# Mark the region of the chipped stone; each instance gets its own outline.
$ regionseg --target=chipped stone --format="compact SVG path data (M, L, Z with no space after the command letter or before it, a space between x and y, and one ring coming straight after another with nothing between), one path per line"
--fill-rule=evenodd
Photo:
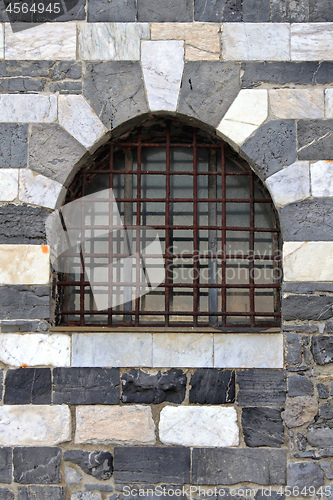
M21 484L29 484L33 483L48 484L55 484L61 482L61 476L60 469L62 453L60 448L32 447L20 447L13 450L14 481Z
M284 416L284 420L287 426L290 428L298 427L308 423L312 422L318 411L318 405L317 401L312 398L308 396L301 396L292 398L287 400Z
M66 466L64 469L65 475L65 482L70 485L75 485L80 484L81 478L82 480L82 475L75 469L71 467Z
M85 473L94 477L99 480L108 480L112 476L113 470L113 459L112 455L108 452L103 451L95 452L86 451L78 450L68 450L64 452L64 460L71 462L79 466L83 471Z

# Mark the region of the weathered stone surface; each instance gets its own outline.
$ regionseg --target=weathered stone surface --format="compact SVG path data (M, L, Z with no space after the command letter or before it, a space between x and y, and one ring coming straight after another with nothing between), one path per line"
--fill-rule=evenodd
M71 440L71 415L68 406L43 406L17 405L13 406L5 405L0 408L0 444L5 445L29 446L38 445L54 445Z
M333 118L333 89L326 89L325 92L325 118Z
M150 110L155 111L163 110L168 111L176 111L184 65L184 42L180 40L163 40L161 41L143 41L141 45L141 61L146 91Z
M36 486L22 487L22 486L18 488L18 500L66 500L66 487L50 486Z
M276 118L286 119L317 118L324 118L324 93L323 89L315 89L273 89L269 90L269 95L270 109Z
M50 266L49 259L49 247L45 245L20 245L4 244L0 246L0 285L45 285L49 283Z
M321 406L320 409L320 417L325 420L329 420L333 419L333 406L331 401L326 404Z
M285 358L287 363L293 365L298 364L302 362L302 347L299 334L294 333L285 333L285 341L286 351Z
M56 404L104 404L119 404L120 393L119 382L120 384L119 369L115 368L80 368L72 367L70 368L55 368L53 371L53 403Z
M0 201L3 202L14 201L18 196L18 182L19 170L12 168L2 168L0 171L0 184L1 188Z
M222 62L198 62L189 62L185 64L181 90L179 100L178 111L185 115L193 117L215 127L219 124L222 118L236 97L240 89L240 65L236 63Z
M54 180L37 173L27 168L28 169L21 169L19 179L19 198L22 202L52 209L56 208L60 194L63 188L62 184Z
M82 476L79 471L78 471L75 469L74 468L65 466L64 470L65 474L65 482L70 485L75 485L80 484L81 480L82 480Z
M73 82L65 81L67 82L62 82L50 83L49 87L49 91L53 93L57 93L58 92L61 94L82 94L82 82Z
M29 243L40 244L46 244L45 225L45 219L51 213L43 207L31 207L24 204L22 205L15 205L7 204L0 206L0 244L8 244L12 243L25 244Z
M244 439L247 446L254 447L270 446L271 447L280 447L284 440L284 429L281 414L282 409L274 408L269 408L251 407L242 409L242 426L244 435Z
M320 365L324 365L333 362L333 339L331 336L321 335L313 336L311 340L311 351L313 356L316 363Z
M4 380L3 371L1 368L0 373L0 400L2 400L3 394L3 384Z
M281 85L290 83L304 85L311 85L332 83L333 77L333 62L323 61L325 62L245 62L241 64L242 72L242 87L249 88L260 86L262 84L279 84Z
M11 448L7 448L1 447L0 450L0 479L1 483L5 483L8 484L12 482L12 450ZM1 500L1 494L0 496L0 500Z
M4 333L32 332L47 332L50 326L48 322L43 320L2 320L0 323L1 332Z
M64 460L75 464L79 466L85 473L90 475L100 480L105 480L109 479L112 475L113 469L113 459L112 455L108 452L103 451L95 452L86 451L78 450L68 450L64 452Z
M153 367L212 367L213 363L213 336L204 334L174 333L157 333L153 335Z
M309 22L333 22L333 15L331 7L329 1L325 0L319 1L313 0L309 0Z
M88 3L88 22L134 22L136 19L136 4L135 0L113 0L111 3L107 0L95 0Z
M290 203L303 200L310 197L310 173L309 162L302 161L304 162L296 162L286 167L270 176L266 179L266 185L270 192L276 207L282 207Z
M80 406L76 407L76 424L75 443L127 444L131 445L142 444L155 444L155 427L150 407L136 405L123 407L123 406L97 406ZM110 427L110 421L114 424Z
M85 146L83 146L60 126L56 124L37 124L32 126L29 144L29 167L34 171L44 175L64 184L68 178L75 170L76 165L86 152Z
M14 482L24 484L31 484L35 483L46 484L55 484L61 482L60 466L62 453L60 448L32 447L21 447L13 449Z
M72 80L80 79L82 75L82 63L78 61L48 61L42 60L26 61L22 60L16 61L5 60L7 61L0 61L0 77L6 78L21 77L29 77L40 78L44 77L53 81L57 81L69 79Z
M256 23L228 23L223 26L222 37L222 56L224 60L237 61L244 61L248 60L257 61L281 61L290 60L290 27L286 24Z
M288 399L284 415L284 420L286 424L289 428L299 427L306 423L312 422L317 413L318 409L318 404L316 400L308 396L301 397L297 397L290 399Z
M282 299L282 305L283 318L287 321L299 320L304 321L312 320L319 321L323 321L332 317L333 317L332 304L333 306L333 297L327 296L290 295Z
M241 482L251 482L264 485L279 484L286 484L286 455L284 450L277 450L229 449L225 449L195 448L192 452L192 484L211 484L209 485L221 484L229 485Z
M255 22L257 23L261 22L270 22L270 0L243 0L242 6L243 14L243 22Z
M300 433L297 433L296 439L296 443L299 451L302 452L306 450L307 445L307 441L304 435Z
M29 78L21 78L0 78L0 90L3 92L42 92L46 90L46 83L47 83L46 79L40 79L36 80Z
M282 236L285 241L332 241L333 237L333 230L331 222L333 215L333 199L315 198L291 204L279 209L280 223L282 231Z
M288 397L305 396L313 396L314 391L312 382L306 376L300 375L293 375L288 378Z
M329 387L326 385L322 383L318 383L317 386L318 395L320 399L326 399L328 398L330 393L329 391Z
M241 0L215 0L211 2L207 2L204 0L194 0L194 21L213 22L238 22L242 20L242 5Z
M158 447L115 447L115 468L114 475L115 483L125 484L134 483L149 483L185 484L190 482L190 449L182 447L166 447L162 448Z
M14 493L8 489L6 488L0 488L0 500L14 500Z
M189 402L192 404L211 404L215 405L218 404L233 403L235 400L235 372L230 370L210 369L201 368L195 371L191 378L189 396Z
M333 197L333 165L332 161L320 161L310 165L311 179L311 191L313 197Z
M22 318L33 319L46 319L50 317L50 311L49 298L50 292L49 287L43 286L32 286L10 285L8 286L0 286L0 305L1 303L0 316L1 319L18 319Z
M0 126L0 162L1 168L22 168L26 167L27 159L28 125L1 123Z
M286 394L286 373L284 370L268 369L253 369L249 370L240 370L237 374L236 380L239 386L238 398L238 404L241 406L277 406L284 405Z
M327 120L299 120L297 126L298 154L298 159L311 160L331 160L333 157L333 143L332 139L333 131L333 119Z
M239 428L237 424L237 414L235 408L225 408L206 406L195 407L193 406L177 406L179 407L165 406L160 413L159 434L160 440L163 444L170 445L187 446L191 447L196 446L229 447L239 445Z
M325 282L287 282L283 284L283 293L308 294L312 294L315 292L333 292L333 283ZM299 325L285 325L284 328L285 331L292 331L304 333L315 333L319 331L318 327L315 325L303 325L303 331ZM332 333L328 329L330 322L326 322L326 328L328 333Z
M318 23L296 23L291 25L290 29L291 43L291 61L323 61L332 59L333 45L333 24L326 23L324 30L322 24Z
M80 491L82 492L76 492L71 495L71 500L102 500L102 496L101 493L95 492L95 493L84 491Z
M290 464L288 468L288 486L293 487L306 488L313 487L318 488L324 485L324 475L321 469L317 464L310 462L306 463L298 463Z
M300 0L296 3L292 1L288 0L271 0L271 22L308 22L308 0Z
M141 67L138 62L128 62L123 62L86 63L86 72L83 90L84 94L89 101L92 107L107 128L111 129L121 124L134 117L148 112L148 110L142 76Z
M178 369L172 369L161 373L160 371L155 375L150 374L143 371L134 369L122 374L122 394L121 399L123 403L132 403L159 404L165 401L177 404L180 404L184 401L186 389L187 378L183 371Z
M193 0L158 0L152 3L150 0L137 0L138 17L138 21L155 22L180 22L193 21Z
M249 162L261 179L264 180L271 175L280 170L285 166L289 165L295 162L296 158L296 127L294 122L290 120L279 121L273 120L263 125L242 147L242 153Z
M6 385L4 401L5 404L51 404L51 370L48 368L21 368L17 370L8 370L6 374Z
M0 94L0 114L2 123L6 122L10 123L21 122L31 123L38 122L43 122L48 123L56 121L57 117L57 97L53 95L31 94Z

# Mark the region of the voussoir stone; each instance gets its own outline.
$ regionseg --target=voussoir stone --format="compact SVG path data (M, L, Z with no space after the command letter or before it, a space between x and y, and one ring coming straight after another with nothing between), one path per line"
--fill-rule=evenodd
M324 485L324 474L320 467L316 464L312 462L306 463L298 463L290 464L288 468L288 486L293 487L306 488L313 487L318 488Z
M287 401L284 414L284 420L287 426L291 428L302 426L302 425L313 421L318 411L318 405L317 401L313 398L309 396L299 396L297 397L291 398Z

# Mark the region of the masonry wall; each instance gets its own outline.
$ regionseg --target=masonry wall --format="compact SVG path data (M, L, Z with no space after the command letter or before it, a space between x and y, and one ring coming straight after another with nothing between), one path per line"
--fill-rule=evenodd
M72 10L48 23L35 26L11 24L0 1L0 358L1 365L0 444L0 500L124 500L128 488L167 486L164 498L183 485L182 499L211 496L188 487L224 488L228 499L238 490L237 498L264 499L263 487L271 487L274 498L290 491L294 497L313 497L315 492L331 494L333 445L333 265L333 11L329 1L255 0L182 0L174 1L128 0L79 0ZM282 328L258 333L185 332L136 329L96 331L54 327L55 284L52 279L45 227L45 218L63 202L69 183L103 143L152 114L177 116L220 136L247 160L269 190L279 214L283 241Z

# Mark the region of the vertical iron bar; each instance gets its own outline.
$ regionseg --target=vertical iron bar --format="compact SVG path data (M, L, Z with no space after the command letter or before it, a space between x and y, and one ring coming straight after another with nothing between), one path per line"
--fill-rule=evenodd
M136 234L136 288L135 311L135 326L139 326L140 310L140 296L139 298L140 290L140 250L140 236L141 214L141 164L142 158L141 135L141 131L139 128L138 132L137 143L137 197L136 230L135 228Z
M170 231L169 227L170 223L170 141L170 125L168 121L166 129L166 191L165 214L165 222L166 226L165 233L165 251L166 255L165 264L165 281L166 285L165 296L165 315L165 327L169 326L170 299L170 293L172 293L169 286L170 282L170 266L172 261L170 257Z
M114 150L113 146L111 144L110 148L109 159L109 170L110 168L109 177L109 251L108 282L108 307L108 325L112 327L113 317L112 313L113 291L113 198L113 176Z
M254 238L255 216L254 193L254 175L251 169L250 180L250 237L249 260L250 282L250 311L251 327L255 327L255 299L254 276Z
M222 257L221 262L221 275L222 284L225 285L226 283L226 257L227 253L226 242L226 203L226 175L225 154L224 143L221 146L221 181L222 191L221 195L222 211L222 232L221 253ZM227 288L224 286L221 291L221 301L222 313L226 313L227 293ZM221 322L222 326L226 326L226 315L222 315Z
M193 129L193 227L194 225L193 234L193 251L194 255L193 260L194 275L193 282L193 298L194 326L198 326L198 319L199 297L199 261L198 254L199 256L198 225L198 186L197 182L198 178L197 159L197 129Z
M217 284L217 229L210 229L208 232L208 255L209 259L208 263L209 273L209 284ZM208 292L208 300L209 312L218 312L218 288L210 288ZM208 225L217 227L217 203L208 201ZM217 179L216 175L208 175L208 199L217 199ZM209 150L208 172L216 172L217 168L217 156L215 148ZM218 316L209 316L209 324L212 326L216 326L218 322Z
M132 229L127 229L127 226L133 226L133 205L132 201L124 201L124 254L126 254L129 260L124 260L124 265L123 274L125 283L132 283L133 277L132 261L131 257L133 254L132 243L133 245L133 233ZM133 199L133 175L125 174L124 177L124 198ZM124 286L123 293L124 311L132 311L132 285L129 286ZM125 171L133 171L133 157L131 148L125 148ZM127 324L131 324L131 315L124 315L124 322ZM136 234L136 240L138 239ZM137 261L136 266L137 268Z
M84 244L85 238L85 203L81 203L81 226L80 259L81 264L80 285L80 326L85 326L85 284L84 286L85 280L85 264L83 254L85 243ZM85 194L85 188L86 176L84 172L82 179L82 199Z

